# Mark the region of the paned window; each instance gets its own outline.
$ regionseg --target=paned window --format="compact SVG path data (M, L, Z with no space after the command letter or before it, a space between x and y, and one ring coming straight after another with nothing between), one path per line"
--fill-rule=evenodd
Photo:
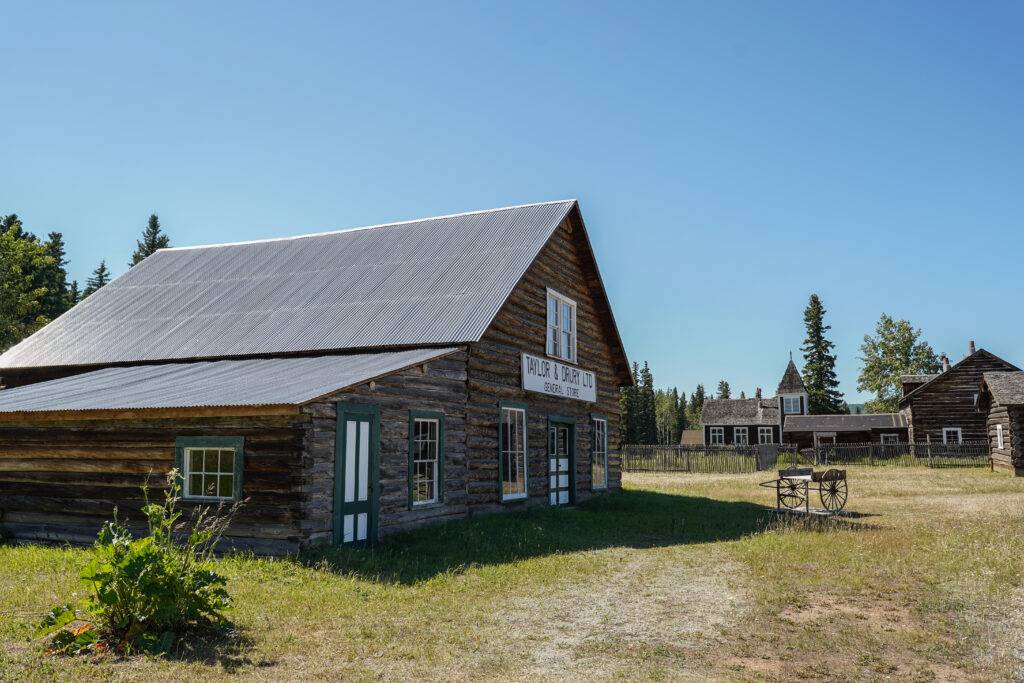
M958 427L945 427L943 430L943 444L959 445L962 441L962 430Z
M785 414L801 414L801 397L783 397L783 410Z
M724 444L724 427L710 427L709 429L710 445L720 445Z
M759 444L771 444L774 442L773 435L773 427L758 427L758 440Z
M243 439L235 437L178 437L176 447L176 465L181 476L182 496L187 499L213 501L230 501L239 499L241 495L243 452Z
M748 434L748 427L733 427L734 445L748 445L749 441Z
M527 494L527 456L526 411L524 407L516 407L502 406L500 410L499 441L499 461L501 481L501 499L505 501L526 498Z
M576 362L576 302L550 289L547 292L547 338L546 349L547 355L573 362Z
M414 412L410 413L410 501L413 506L436 503L441 501L444 451L443 438L443 416L439 413Z
M607 488L608 450L607 420L602 418L593 418L593 430L594 448L592 464L592 487L596 489Z

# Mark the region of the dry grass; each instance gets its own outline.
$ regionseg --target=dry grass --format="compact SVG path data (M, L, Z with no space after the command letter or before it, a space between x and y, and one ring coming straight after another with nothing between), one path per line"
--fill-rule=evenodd
M0 680L39 680L375 679L522 680L562 675L573 679L862 680L1011 680L1023 674L1024 481L974 470L851 469L851 507L865 516L832 524L779 521L761 506L771 505L771 493L754 485L766 475L649 475L628 477L625 493L572 510L539 510L521 515L481 518L411 534L372 551L330 552L280 560L233 556L220 561L238 605L231 615L237 632L218 643L195 643L169 658L67 659L46 657L28 637L32 623L51 605L71 599L86 551L32 546L0 546Z

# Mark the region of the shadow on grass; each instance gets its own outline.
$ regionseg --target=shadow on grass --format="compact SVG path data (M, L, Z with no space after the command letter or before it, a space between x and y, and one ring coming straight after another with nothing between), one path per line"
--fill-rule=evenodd
M642 490L627 490L589 500L574 508L539 507L508 514L488 514L390 536L377 546L368 548L313 548L301 554L297 561L310 566L325 566L331 570L374 580L406 584L426 580L439 574L461 571L469 567L495 565L554 554L616 547L647 548L734 540L763 530L775 515L770 508L747 502L735 502Z
M158 654L169 660L213 666L218 666L229 674L244 666L271 666L275 663L263 660L254 661L247 655L253 651L255 642L243 629L231 622L225 623L204 628L179 639L169 650L153 654Z

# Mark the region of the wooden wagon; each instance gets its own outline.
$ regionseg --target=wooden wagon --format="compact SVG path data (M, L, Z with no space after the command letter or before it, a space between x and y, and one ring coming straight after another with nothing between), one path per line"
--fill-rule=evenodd
M811 493L817 492L823 509L814 509L813 511L833 514L842 511L846 504L848 491L845 470L834 469L815 471L811 468L790 468L779 470L778 479L760 483L763 487L774 488L776 492L777 510L802 510L808 513L812 512L810 504Z

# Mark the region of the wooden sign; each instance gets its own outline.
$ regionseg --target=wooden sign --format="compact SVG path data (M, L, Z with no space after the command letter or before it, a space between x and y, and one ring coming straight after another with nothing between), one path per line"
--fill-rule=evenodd
M597 402L596 381L594 373L560 361L522 353L522 385L525 390L589 402Z

